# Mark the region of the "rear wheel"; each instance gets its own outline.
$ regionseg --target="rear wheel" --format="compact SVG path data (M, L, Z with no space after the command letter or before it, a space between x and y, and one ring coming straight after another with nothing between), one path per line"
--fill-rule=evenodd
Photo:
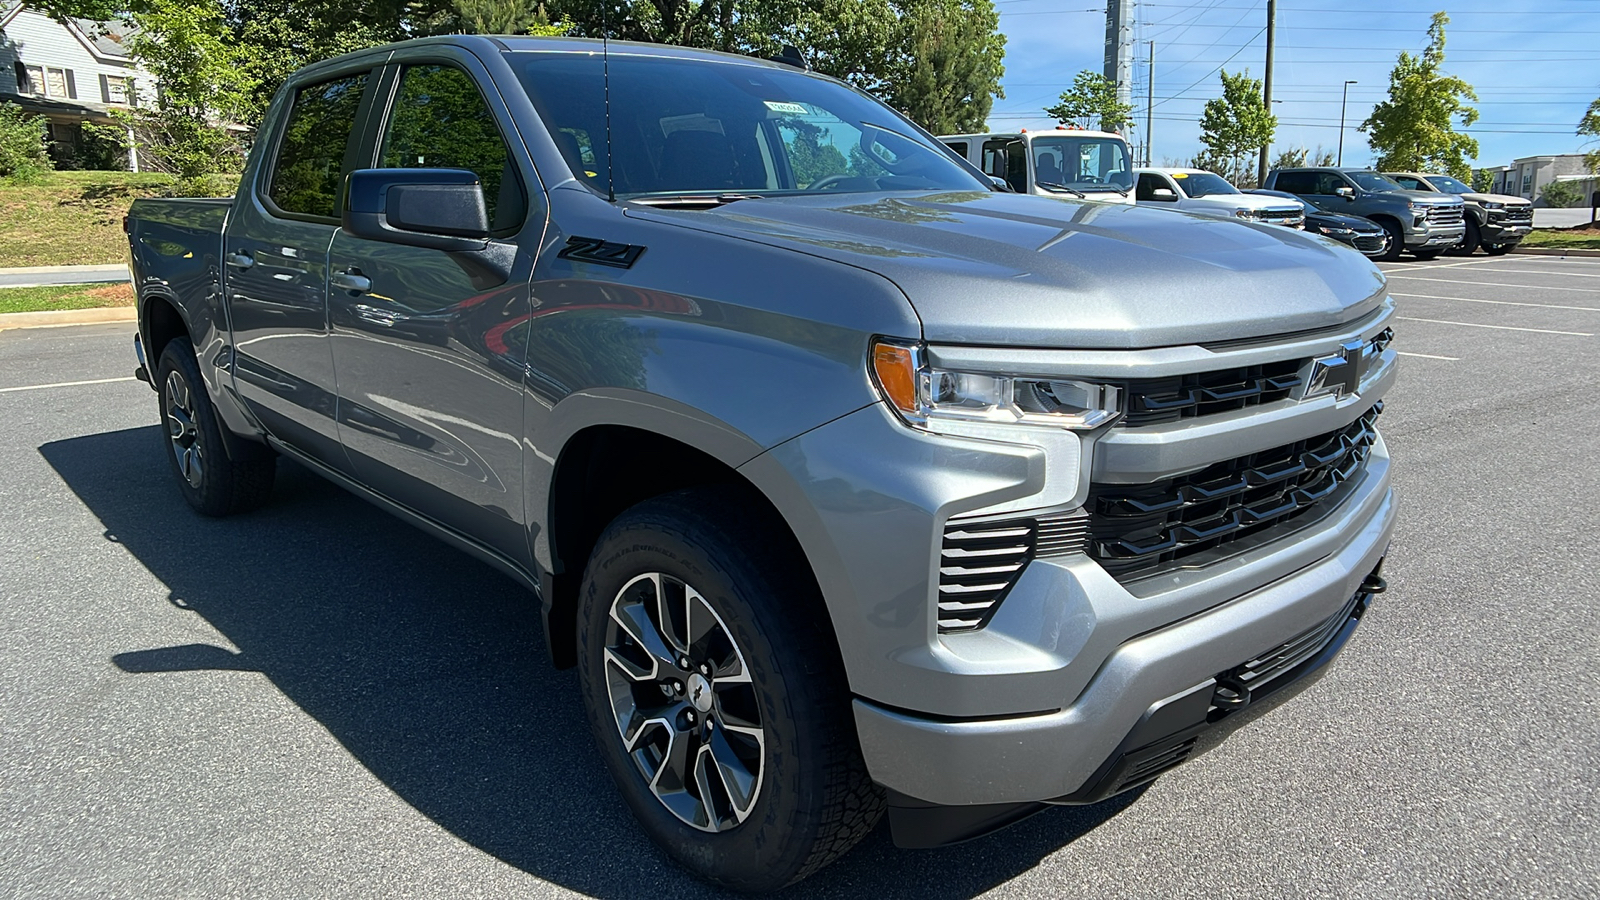
M275 458L265 448L248 458L232 459L224 446L219 423L200 375L193 348L188 338L177 338L167 343L160 358L156 376L164 433L164 448L185 499L196 511L209 516L223 516L256 508L270 496L275 472Z
M646 501L620 515L603 534L586 567L579 611L580 683L594 739L623 796L645 831L679 864L704 879L742 891L772 891L803 878L843 854L873 827L883 811L883 797L867 776L854 731L850 695L814 582L784 533L744 504L733 490L689 490Z
M1405 248L1403 231L1398 223L1388 219L1381 219L1376 222L1383 227L1387 235L1388 241L1384 252L1376 258L1385 261L1397 260Z

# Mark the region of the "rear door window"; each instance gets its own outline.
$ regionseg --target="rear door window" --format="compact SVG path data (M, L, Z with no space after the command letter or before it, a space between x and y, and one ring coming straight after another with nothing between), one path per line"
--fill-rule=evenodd
M517 170L495 118L470 74L456 67L440 64L406 66L382 142L381 165L386 168L439 168L464 169L479 175L493 233L505 233L519 229L527 212L525 196ZM571 135L581 154L582 145Z
M296 90L289 115L273 166L267 195L277 210L294 215L336 220L345 166L346 154L369 73L359 73L303 87Z
M1314 193L1316 174L1308 172L1284 172L1279 175L1274 184L1277 190L1297 194L1310 194Z

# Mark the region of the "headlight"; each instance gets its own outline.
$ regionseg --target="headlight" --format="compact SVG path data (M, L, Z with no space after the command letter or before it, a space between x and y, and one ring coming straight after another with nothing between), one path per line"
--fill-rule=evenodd
M1250 218L1252 215L1252 210L1240 208L1234 211L1234 216L1242 218Z
M1353 229L1340 227L1318 226L1318 230L1323 234L1328 235L1350 235L1354 233Z
M940 422L966 422L1049 426L1087 432L1120 417L1121 392L1118 386L1066 379L1032 378L1009 374L942 371L927 364L922 345L878 339L872 346L873 376L883 396L910 425L938 432Z
M1486 210L1496 210L1504 208L1504 203L1489 201L1483 204Z

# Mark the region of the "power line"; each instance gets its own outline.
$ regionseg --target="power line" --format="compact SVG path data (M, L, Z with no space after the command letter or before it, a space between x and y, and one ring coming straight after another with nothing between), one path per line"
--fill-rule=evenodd
M1177 92L1177 95L1181 95L1192 89L1221 69L1246 49L1253 43L1255 39L1265 33L1266 28L1262 27L1250 38L1246 41L1226 60L1220 63L1214 68L1183 89ZM1154 104L1152 108L1159 107L1165 101Z

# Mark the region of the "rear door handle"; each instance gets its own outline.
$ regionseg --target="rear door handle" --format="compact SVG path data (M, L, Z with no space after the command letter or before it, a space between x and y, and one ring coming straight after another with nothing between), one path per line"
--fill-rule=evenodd
M362 274L358 268L352 267L343 272L334 273L330 278L330 283L336 288L344 290L355 296L367 293L371 287L371 280Z
M226 255L226 260L227 264L242 270L250 268L254 265L254 259L249 253L231 252Z

